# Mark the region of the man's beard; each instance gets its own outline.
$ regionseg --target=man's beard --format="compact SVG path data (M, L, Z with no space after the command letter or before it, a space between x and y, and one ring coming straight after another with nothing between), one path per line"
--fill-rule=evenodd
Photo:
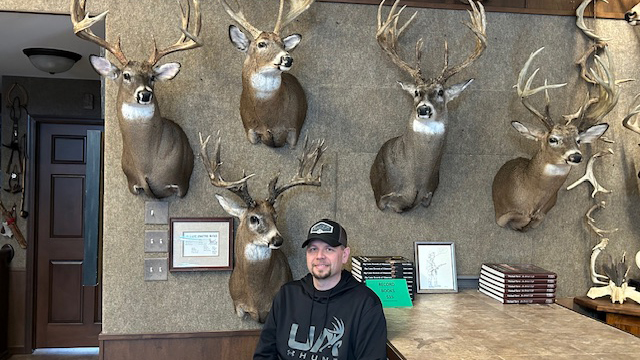
M331 269L329 269L324 273L321 274L317 273L316 269L314 267L314 271L311 272L312 276L316 279L321 280L325 279L331 276L332 274L332 273Z

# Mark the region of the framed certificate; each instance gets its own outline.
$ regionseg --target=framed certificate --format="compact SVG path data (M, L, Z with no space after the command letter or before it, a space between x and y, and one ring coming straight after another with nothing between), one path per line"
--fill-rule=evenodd
M170 218L169 271L199 271L232 270L233 266L233 218Z

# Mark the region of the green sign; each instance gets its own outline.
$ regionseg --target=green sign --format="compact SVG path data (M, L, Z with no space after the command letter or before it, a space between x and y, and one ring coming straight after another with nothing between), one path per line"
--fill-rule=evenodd
M404 279L367 279L365 284L376 293L382 302L383 307L413 307L409 293L406 280Z

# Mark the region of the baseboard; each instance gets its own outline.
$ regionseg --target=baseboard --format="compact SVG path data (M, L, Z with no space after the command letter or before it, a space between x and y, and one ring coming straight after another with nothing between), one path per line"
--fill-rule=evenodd
M5 360L9 358L10 354L8 350L3 351L5 352L0 353L0 360Z
M183 333L135 334L111 335L101 334L99 338L100 348L99 360L145 359L164 360L186 359L193 360L209 360L213 358L235 360L252 359L253 355L261 330L226 331L212 332Z
M467 275L461 275L457 277L458 290L466 289L478 289L479 283L479 276Z

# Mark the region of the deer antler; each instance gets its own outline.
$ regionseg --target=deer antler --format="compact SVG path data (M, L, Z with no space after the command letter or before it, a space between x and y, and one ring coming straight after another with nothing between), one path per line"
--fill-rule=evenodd
M228 182L223 179L220 174L220 167L222 163L220 159L220 146L221 140L220 133L218 130L216 141L214 147L215 161L210 161L207 150L207 145L211 136L208 136L204 141L201 132L199 135L201 148L200 149L200 154L205 168L209 176L211 184L217 187L224 188L232 192L241 198L248 206L252 207L256 205L256 203L250 195L247 186L247 180L256 174L252 174L245 176L243 172L243 178L239 180L231 182Z
M476 37L476 45L473 53L468 56L468 58L461 63L450 68L448 66L448 46L445 40L444 67L440 76L435 81L443 84L449 78L467 67L480 57L486 48L487 44L486 27L486 19L483 5L479 2L476 4L470 0L469 3L472 7L472 11L466 10L469 14L471 22L467 22L463 23L473 32Z
M148 61L151 65L155 65L161 58L168 54L173 52L187 50L197 48L203 45L203 42L198 38L201 27L201 15L199 1L197 0L193 0L195 17L194 24L193 34L188 31L190 15L190 6L188 1L185 10L179 2L181 13L181 27L182 35L176 43L162 50L158 50L155 39L153 39L154 45L153 53L151 55Z
M576 18L577 16L576 23L577 27L581 29L585 35L598 43L606 43L610 39L602 37L598 35L591 29L587 27L584 21L584 10L589 4L593 0L583 0L576 10ZM602 0L603 2L608 3L608 0ZM595 0L594 1L594 14L595 12Z
M298 158L299 166L297 174L291 179L289 183L283 186L277 186L279 175L277 175L269 182L269 198L266 200L270 203L273 204L282 193L291 188L296 186L303 185L321 186L321 178L324 164L321 165L319 173L315 176L314 173L319 159L326 150L324 139L312 141L309 145L308 136L305 136L305 141L303 151L300 157Z
M640 112L640 103L638 103L638 99L640 98L640 94L637 94L634 98L630 106L627 114L624 118L622 122L623 126L628 129L640 135L640 127L637 121L631 123L631 119Z
M612 191L606 189L600 185L595 177L593 170L595 159L603 156L613 154L613 150L609 148L605 151L598 152L591 157L588 162L586 168L585 173L583 176L567 187L567 190L571 190L580 184L584 182L589 182L593 186L593 190L591 196L593 199L598 192L607 193L611 193Z
M234 11L227 2L226 0L219 0L221 4L224 8L228 15L242 27L252 35L254 39L258 37L262 32L249 23L246 19L241 9L240 5L236 3L238 6L238 10Z
M520 97L523 104L528 110L541 120L546 127L550 130L554 124L549 112L549 102L548 89L558 88L566 85L566 83L548 85L545 79L545 85L532 89L531 90L531 85L539 69L538 67L527 80L524 84L524 79L535 56L545 48L541 46L541 48L532 53L529 57L519 74L517 84L515 85L517 92ZM545 115L543 115L530 104L528 100L528 97L544 90L545 92L545 98L546 102L545 109Z
M279 11L275 27L273 32L279 36L281 30L283 29L296 18L301 14L308 9L315 0L291 0L291 5L289 10L283 22L282 18L284 7L284 0L280 0L280 4Z
M112 44L94 34L90 28L94 24L100 21L106 17L108 10L103 12L97 16L91 17L86 13L85 8L86 5L85 0L72 0L70 10L71 19L74 33L79 37L83 39L94 43L104 48L113 54L122 65L126 65L128 61L121 49L120 44L120 38L118 38L115 44Z
M396 10L399 0L396 0L392 6L386 20L382 23L382 8L386 0L382 0L378 8L377 23L376 39L379 45L385 53L389 56L393 63L406 72L413 78L417 85L425 84L425 80L422 75L420 67L421 49L423 44L422 39L418 40L416 44L416 64L414 68L400 57L397 51L398 39L402 33L415 18L418 12L413 14L409 20L398 30L397 26L400 15L406 6L403 6L396 14Z
M607 276L603 275L597 273L595 268L597 256L605 249L608 244L609 240L608 238L603 238L597 245L592 248L592 253L590 259L590 269L591 281L595 284L601 285L605 285L609 284L609 280L610 280Z
M605 209L606 205L605 201L601 201L594 205L589 209L585 215L585 217L587 224L590 228L597 236L602 237L606 234L611 233L618 231L618 227L612 230L607 230L601 229L595 226L595 219L590 215L597 209Z

